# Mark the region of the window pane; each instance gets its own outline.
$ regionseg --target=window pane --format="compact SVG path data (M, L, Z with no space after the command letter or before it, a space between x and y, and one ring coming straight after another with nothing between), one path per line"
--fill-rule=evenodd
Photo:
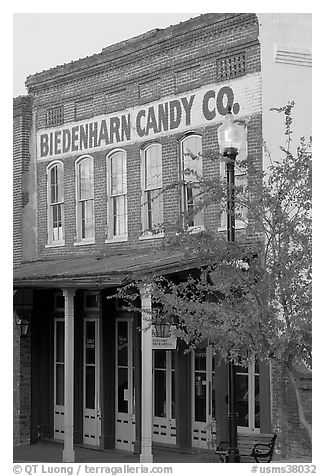
M184 181L194 181L194 182L198 180L198 176L202 177L202 140L200 136L193 135L188 137L183 141L182 146L183 163L182 164L184 172L187 169L192 170L197 173L185 174L184 177Z
M195 383L194 387L195 397L195 421L202 422L206 422L206 372L195 372Z
M154 353L154 367L157 369L166 369L166 351L162 350L155 350Z
M175 372L173 369L171 377L172 379L171 383L172 389L172 394L171 411L171 418L176 418L175 407Z
M95 366L88 366L87 364L86 369L86 380L85 385L86 387L85 392L86 408L90 409L94 409L95 407Z
M50 199L51 203L56 203L58 200L58 173L57 175L58 170L58 166L54 166L51 168L50 175Z
M64 364L56 364L56 404L59 405L64 405Z
M60 362L63 363L64 361L64 322L59 320L56 324L56 362Z
M206 355L205 351L201 351L203 352L197 352L195 355L195 370L206 370Z
M126 221L127 217L126 208L126 198L125 194L120 196L112 197L112 218L113 222L112 227L112 236L121 236L126 235Z
M257 374L255 377L255 428L260 428L260 406L259 387L259 377Z
M117 195L126 194L126 158L125 153L119 152L110 157L111 163L111 186L110 195Z
M128 369L126 368L119 368L118 371L118 412L127 413L128 413L128 401L124 399L126 393L123 391L128 389Z
M97 308L99 307L98 300L98 295L96 294L92 294L86 293L85 298L85 308Z
M93 200L88 200L86 201L82 201L81 204L81 238L90 238L94 236L94 223L93 204Z
M145 205L144 203L146 218L146 229L151 230L156 227L162 223L162 197L161 190L151 190L146 192L145 193Z
M166 418L166 404L167 406L166 397L166 370L155 370L155 379L154 377L155 385L155 393L154 412L154 416Z
M161 146L158 144L154 144L145 150L144 167L144 175L145 181L144 186L146 190L150 190L160 188L162 187L162 167Z
M79 165L79 199L84 200L93 198L93 167L91 158L87 158L82 161Z
M241 374L237 373L236 390L236 403L238 415L238 425L241 426L248 427L249 422L248 413L248 396L249 398L248 391L248 374Z
M128 329L127 322L119 322L118 325L118 349L117 354L118 352L117 359L118 360L117 364L123 366L127 366L128 364Z
M86 349L86 364L95 364L95 347L96 343L95 338L95 322L86 322L86 337L85 335L86 343L85 341Z

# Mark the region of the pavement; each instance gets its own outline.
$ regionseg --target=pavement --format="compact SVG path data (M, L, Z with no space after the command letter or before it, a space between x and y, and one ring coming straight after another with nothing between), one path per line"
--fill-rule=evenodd
M62 463L63 444L55 442L40 441L36 444L14 447L13 452L13 463ZM140 459L139 455L124 451L115 449L105 450L94 449L82 446L75 446L75 463L95 463L99 464L106 463L140 463ZM214 454L203 450L197 449L192 452L179 452L175 449L153 448L153 462L161 464L170 463L214 463L218 462Z

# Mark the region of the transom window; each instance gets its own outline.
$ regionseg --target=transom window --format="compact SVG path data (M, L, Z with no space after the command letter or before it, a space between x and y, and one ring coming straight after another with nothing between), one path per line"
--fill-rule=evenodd
M77 241L82 242L93 241L95 236L94 217L94 182L93 159L90 155L79 160L76 165L77 183Z
M126 159L126 155L125 151L116 151L109 156L107 160L108 180L107 178L108 188L108 216L107 220L108 224L108 238L114 240L120 240L127 239L127 182Z
M142 228L144 235L152 235L154 231L160 234L163 220L162 178L162 148L160 144L155 143L150 145L143 150L141 166L142 176Z
M59 244L63 243L64 237L63 215L64 199L64 173L63 164L60 162L55 162L48 167L47 172L47 185L48 207L48 244Z
M181 212L184 217L184 226L193 229L203 229L204 221L203 211L199 205L202 198L202 194L200 182L203 173L202 154L202 139L200 135L192 134L184 138L181 142L181 159L180 168L182 183Z

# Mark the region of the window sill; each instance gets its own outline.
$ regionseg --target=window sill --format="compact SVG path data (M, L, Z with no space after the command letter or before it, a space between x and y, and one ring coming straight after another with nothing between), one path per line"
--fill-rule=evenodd
M105 240L105 243L109 244L112 243L117 243L126 242L128 241L128 237L127 236L125 237L118 237L110 238Z
M59 241L61 242L55 242L46 244L45 247L46 248L52 248L61 247L65 246L65 242L63 241Z
M240 224L236 224L235 229L235 230L239 230L243 229L247 227L247 224L245 223L238 223ZM218 227L218 232L222 232L227 231L227 226L221 226L223 227Z
M95 240L88 240L86 241L87 240L83 241L74 242L74 246L78 246L91 245L95 244Z
M156 234L152 233L148 233L144 235L141 235L139 238L140 241L146 240L150 240L154 239L159 238L159 239L164 237L165 236L164 233L158 233Z
M198 226L188 227L187 232L190 234L194 234L204 232L205 230L204 226L200 225Z

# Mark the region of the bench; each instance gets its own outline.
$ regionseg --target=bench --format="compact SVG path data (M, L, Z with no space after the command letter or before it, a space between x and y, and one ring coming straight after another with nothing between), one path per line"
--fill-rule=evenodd
M253 459L258 463L268 463L272 460L277 434L276 433L272 434L258 434L250 435L238 434L238 447L240 456L243 457ZM216 454L220 458L221 462L225 462L228 451L229 442L224 441L219 443L215 452Z

